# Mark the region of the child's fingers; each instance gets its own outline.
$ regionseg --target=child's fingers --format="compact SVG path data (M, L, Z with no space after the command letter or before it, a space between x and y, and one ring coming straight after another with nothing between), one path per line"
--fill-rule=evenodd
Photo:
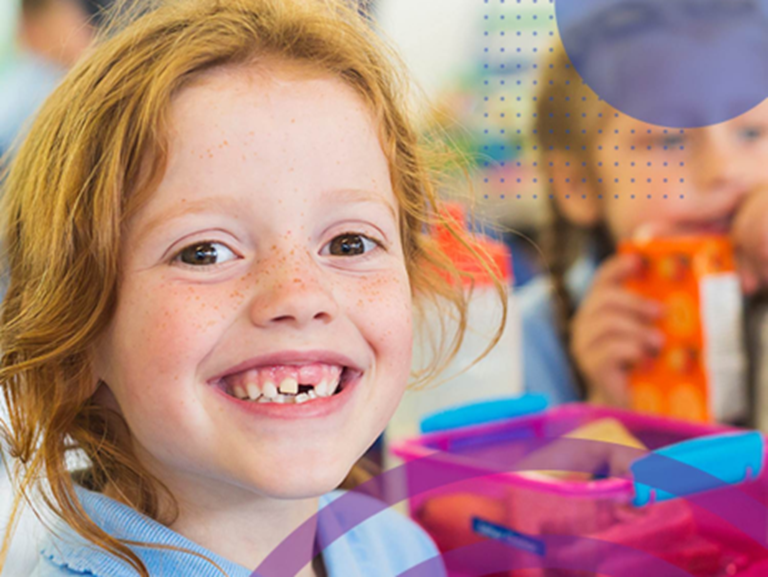
M620 284L638 272L641 266L641 260L637 255L625 254L618 254L606 260L600 267L596 274L593 286L593 290L606 285L615 285Z
M583 332L579 336L579 345L585 349L599 346L609 339L617 338L634 341L642 344L648 349L653 351L660 350L664 343L664 334L659 330L639 321L631 316L618 314L606 315L595 318L593 322L584 328Z
M610 287L595 292L586 299L579 313L581 317L594 317L612 312L616 312L635 317L650 323L660 318L664 310L660 303L634 294L622 288Z
M622 368L628 368L642 360L648 354L647 349L642 342L632 339L616 338L605 342L598 346L595 355L594 364L599 367Z

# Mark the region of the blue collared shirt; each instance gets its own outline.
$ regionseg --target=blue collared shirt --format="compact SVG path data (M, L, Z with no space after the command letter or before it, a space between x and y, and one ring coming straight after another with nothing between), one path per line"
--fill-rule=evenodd
M341 536L323 551L323 559L329 577L395 577L410 568L438 555L435 545L423 530L407 518L390 509L385 509ZM179 547L200 553L214 561L231 577L250 577L253 570L232 562L205 549L160 523L109 497L76 486L77 494L84 509L99 526L114 537ZM136 573L130 566L102 549L95 548L65 524L57 522L58 537L48 533L42 545L41 559L32 577L84 575L95 577L135 577ZM209 562L188 553L150 548L132 547L133 551L140 557L153 577L177 577L181 575L200 577L222 577L221 573ZM348 524L343 511L318 518L318 542L324 542L324 536L338 533L338 523L343 527ZM346 493L336 491L320 498L320 509ZM362 508L371 507L371 497L355 494ZM443 571L430 571L430 575L444 577Z

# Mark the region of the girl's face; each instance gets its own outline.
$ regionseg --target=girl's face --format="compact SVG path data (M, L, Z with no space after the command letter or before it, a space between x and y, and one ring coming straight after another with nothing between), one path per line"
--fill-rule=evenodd
M336 487L385 426L408 383L411 356L411 293L400 238L398 207L372 116L354 91L337 79L241 68L215 70L182 91L172 104L169 164L157 191L128 224L122 253L123 276L116 313L97 353L98 376L107 384L127 422L138 457L175 492L212 500L240 501L254 494L274 498L314 497ZM259 400L238 399L246 394Z
M685 130L660 128L641 122L623 114L616 115L606 122L593 152L594 173L602 181L591 196L603 195L597 204L615 239L624 239L645 231L651 234L728 233L731 219L740 201L758 185L768 182L768 101L736 119L709 127ZM572 202L580 202L580 197L574 195Z

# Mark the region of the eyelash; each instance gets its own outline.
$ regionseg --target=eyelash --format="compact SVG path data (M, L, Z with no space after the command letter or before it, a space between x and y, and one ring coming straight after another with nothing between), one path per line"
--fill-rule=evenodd
M225 243L214 240L207 239L194 242L185 246L176 253L170 261L178 266L191 269L203 269L221 266L229 262L208 264L195 264L185 263L181 261L181 255L186 251L194 247L199 247L205 245L218 245L226 247L236 258L231 260L237 260L241 256ZM361 255L350 255L362 258L368 257L377 248L386 250L386 246L383 242L364 233L352 231L347 231L336 235L327 243L322 247L321 251L330 246L332 242L341 237L360 237L374 244L375 247ZM327 255L342 258L350 258L339 255Z

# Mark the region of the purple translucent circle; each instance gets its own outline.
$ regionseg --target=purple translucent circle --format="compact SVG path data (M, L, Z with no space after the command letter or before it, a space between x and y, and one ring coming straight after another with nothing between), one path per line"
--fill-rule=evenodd
M752 109L768 97L768 17L763 0L557 0L555 8L563 45L577 71L598 96L620 111L637 119L657 125L681 128L701 127L730 120Z

